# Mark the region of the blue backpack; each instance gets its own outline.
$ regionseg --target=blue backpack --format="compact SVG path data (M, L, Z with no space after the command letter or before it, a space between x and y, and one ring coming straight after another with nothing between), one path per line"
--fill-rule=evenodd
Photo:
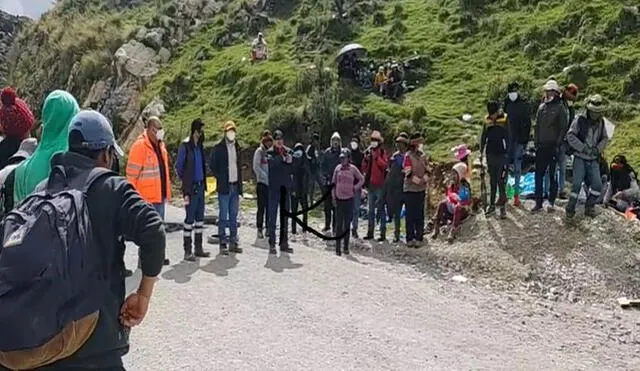
M37 348L45 344L70 324L98 311L108 290L108 268L99 257L95 247L86 199L87 192L97 179L116 174L107 169L97 168L68 180L63 166L57 166L52 169L45 191L32 194L5 215L0 224L0 323L0 351L5 352Z

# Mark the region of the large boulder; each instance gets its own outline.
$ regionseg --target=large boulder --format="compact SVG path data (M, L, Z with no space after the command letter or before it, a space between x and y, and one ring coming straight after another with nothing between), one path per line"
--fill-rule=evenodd
M156 51L136 40L131 40L119 48L115 54L115 60L119 78L123 77L125 72L140 78L150 78L156 75L159 71L156 61Z
M164 36L166 32L164 28L154 28L147 32L143 39L143 43L147 46L155 50L159 50L163 47L164 43Z

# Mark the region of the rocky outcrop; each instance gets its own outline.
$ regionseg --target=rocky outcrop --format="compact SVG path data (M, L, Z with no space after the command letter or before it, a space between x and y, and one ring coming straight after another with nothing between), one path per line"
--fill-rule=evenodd
M8 75L8 69L6 57L8 55L10 47L21 28L30 20L28 18L16 16L0 11L0 86L4 86L6 83Z

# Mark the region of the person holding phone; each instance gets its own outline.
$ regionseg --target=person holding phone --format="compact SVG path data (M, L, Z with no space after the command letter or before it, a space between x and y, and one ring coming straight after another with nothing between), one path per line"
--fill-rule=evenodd
M290 212L290 201L292 184L293 160L293 151L284 145L284 137L282 131L276 130L273 135L274 145L267 152L267 159L269 167L268 175L269 177L269 188L267 226L269 249L269 254L278 254L275 247L276 237L275 231L276 227L276 219L278 215L278 209L280 209L280 220L279 245L281 253L293 253L293 249L290 248L288 242L288 220L284 211Z

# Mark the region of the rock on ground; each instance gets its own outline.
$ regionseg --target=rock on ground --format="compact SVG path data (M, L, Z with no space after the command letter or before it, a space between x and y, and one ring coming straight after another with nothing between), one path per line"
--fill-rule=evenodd
M373 256L335 257L331 247L310 237L293 242L294 255L269 256L263 241L256 242L251 213L245 213L246 217L239 231L244 254L206 259L187 264L182 262L182 233L168 234L167 252L174 265L164 269L158 282L149 313L143 324L132 331L130 354L125 357L126 368L133 370L329 370L333 369L402 370L541 370L606 370L639 369L638 343L631 338L637 315L630 312L612 312L595 306L540 301L472 285L436 279L409 266ZM169 207L167 220L181 223L183 214L180 209ZM136 266L136 248L127 250L126 261L129 266ZM128 285L130 291L135 285L133 279Z

